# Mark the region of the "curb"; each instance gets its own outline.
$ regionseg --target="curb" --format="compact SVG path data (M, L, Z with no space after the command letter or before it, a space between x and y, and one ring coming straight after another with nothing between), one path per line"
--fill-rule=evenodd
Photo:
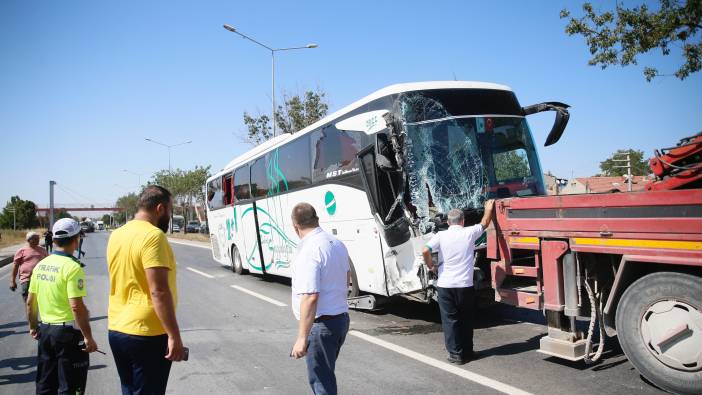
M0 259L0 268L5 266L9 264L13 261L13 256L8 256L8 257Z

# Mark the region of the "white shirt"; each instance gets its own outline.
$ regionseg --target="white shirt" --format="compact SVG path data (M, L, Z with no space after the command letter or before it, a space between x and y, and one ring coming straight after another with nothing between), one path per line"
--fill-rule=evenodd
M305 236L298 245L292 266L292 309L296 318L300 320L300 309L301 295L318 293L319 296L315 318L324 315L337 315L348 311L347 298L348 289L347 274L350 269L348 252L344 244L318 227Z
M437 286L444 288L460 288L473 286L474 254L475 241L481 236L484 230L481 224L477 224L469 227L465 227L458 225L451 225L446 231L441 231L434 235L426 245L433 252L438 252L439 261Z

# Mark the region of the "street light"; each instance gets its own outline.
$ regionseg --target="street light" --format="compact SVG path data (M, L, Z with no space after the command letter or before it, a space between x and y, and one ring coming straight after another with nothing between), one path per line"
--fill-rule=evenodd
M176 144L166 144L149 138L145 138L146 141L150 142L166 147L168 150L169 163L168 167L169 169L169 175L171 172L171 148L182 145L192 143L192 141L190 140Z
M138 176L138 187L141 187L141 178L142 174L131 171L127 169L123 169L122 171L130 174Z
M223 27L227 30L240 36L270 51L271 55L271 59L272 71L271 75L272 79L272 93L271 97L272 103L272 112L273 134L274 138L276 135L276 123L275 90L275 52L303 49L310 49L317 48L318 44L311 43L307 45L298 47L278 48L272 48L238 31L233 27L224 23Z

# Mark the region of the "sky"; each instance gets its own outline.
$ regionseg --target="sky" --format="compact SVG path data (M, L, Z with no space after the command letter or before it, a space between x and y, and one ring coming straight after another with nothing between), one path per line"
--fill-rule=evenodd
M572 106L570 122L562 139L554 146L542 147L553 120L553 112L528 117L544 170L564 178L595 175L601 162L617 149L640 149L650 158L654 149L673 145L681 138L701 131L702 72L683 81L667 76L647 83L642 74L643 66L654 65L665 73L673 73L682 59L674 54L666 57L657 52L639 58L639 65L604 69L586 65L590 55L582 37L569 37L563 32L567 21L559 19L559 11L565 6L577 13L579 2L462 1L402 2L356 1L239 2L231 1L69 1L65 2L4 0L0 6L0 205L16 194L45 208L49 199L49 179L57 182L55 201L59 204L113 204L117 197L135 189L154 172L168 167L168 149L144 140L150 138L167 144L192 143L172 148L172 167L188 169L198 165L211 165L214 172L251 146L241 142L244 133L243 112L270 113L271 68L269 52L222 28L224 22L270 46L279 48L318 44L318 48L278 53L276 60L276 91L294 94L317 88L327 92L331 113L387 85L404 82L457 79L493 82L511 86L523 106L544 101L562 101ZM596 7L607 10L611 2L596 3Z

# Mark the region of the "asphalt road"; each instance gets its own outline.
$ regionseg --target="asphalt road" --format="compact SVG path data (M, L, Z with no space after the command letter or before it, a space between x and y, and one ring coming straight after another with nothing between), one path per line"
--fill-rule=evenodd
M351 312L351 330L337 362L337 376L340 393L406 394L413 393L481 393L518 392L560 394L593 393L604 394L627 393L648 394L661 392L641 378L615 344L609 347L601 363L593 366L563 361L537 353L539 338L545 334L545 328L537 323L541 317L499 305L480 310L475 335L476 350L481 352L481 358L459 367L447 363L437 307L399 299L377 312ZM213 261L209 249L173 244L178 266L179 307L178 316L185 345L190 348L190 361L173 364L167 392L177 394L281 393L309 394L304 361L288 358L289 352L296 335L296 323L290 309L290 282L282 278L267 282L254 275L237 276ZM0 321L0 394L29 394L34 392L36 343L28 336L21 296L8 290L9 266L0 270L0 299L2 306ZM99 346L108 355L92 354L87 390L89 394L120 394L119 381L107 340L107 302L108 282L105 259L106 233L95 233L88 236L84 245L89 297L85 300L92 314L92 328Z

